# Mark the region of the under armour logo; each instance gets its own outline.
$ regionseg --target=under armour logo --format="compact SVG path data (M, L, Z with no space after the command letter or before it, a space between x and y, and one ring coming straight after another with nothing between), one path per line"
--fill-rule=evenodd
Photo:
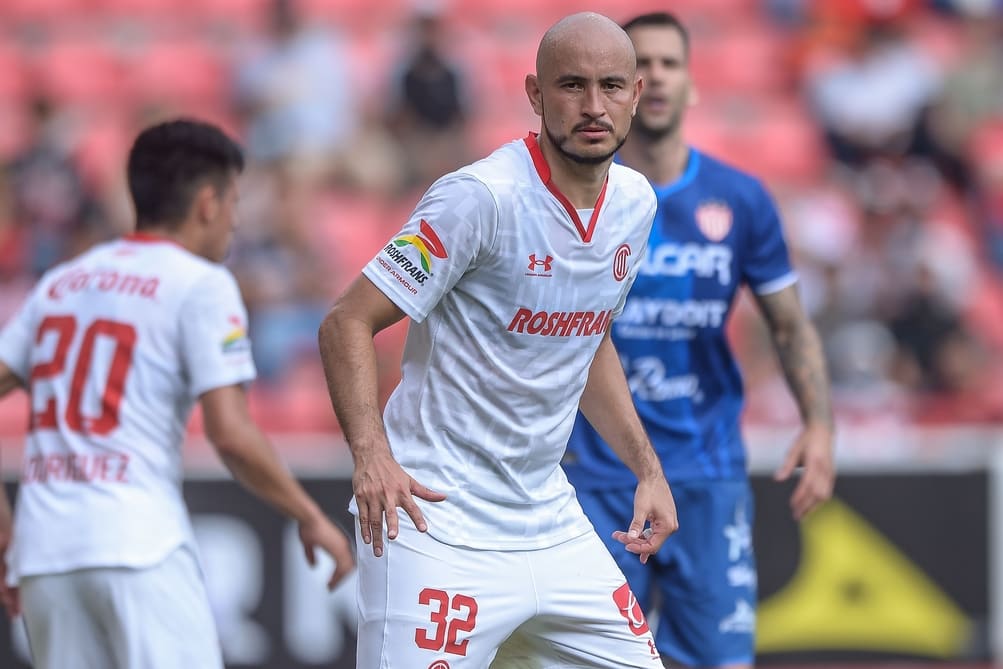
M552 269L552 265L554 258L548 254L544 259L538 259L535 253L528 256L529 262L528 269L532 271L536 270L542 266L544 272L550 272Z

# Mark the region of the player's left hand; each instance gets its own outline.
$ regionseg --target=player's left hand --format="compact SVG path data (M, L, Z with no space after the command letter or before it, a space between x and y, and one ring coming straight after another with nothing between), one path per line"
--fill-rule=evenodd
M12 533L11 528L0 529L0 602L11 619L17 617L21 612L19 589L16 587L7 585L7 574L6 555Z
M312 568L316 563L316 547L320 548L327 552L335 561L335 569L327 584L328 590L332 590L355 566L354 558L351 546L345 534L341 531L325 516L319 515L299 525L299 535L307 562Z
M805 427L789 450L781 467L774 473L775 481L783 481L788 479L799 465L803 468L799 481L790 499L790 504L794 520L800 520L823 502L830 498L834 489L835 471L833 459L833 431L831 426L819 424Z
M668 484L664 477L660 476L649 481L640 481L635 492L634 507L634 516L628 531L615 531L612 535L614 539L623 543L627 551L639 555L641 564L645 564L650 556L658 551L666 539L678 529L679 524L673 497Z

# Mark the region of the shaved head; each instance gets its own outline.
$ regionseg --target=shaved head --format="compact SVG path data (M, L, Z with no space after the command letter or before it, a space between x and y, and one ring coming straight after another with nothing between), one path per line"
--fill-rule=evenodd
M544 78L565 53L588 49L592 54L610 56L621 55L632 64L636 61L633 45L627 33L613 20L603 15L593 12L581 12L564 17L546 31L540 42L536 59L537 75ZM633 64L630 69L632 75L636 69Z
M548 29L541 40L536 57L536 73L526 76L526 91L535 113L542 118L541 136L544 153L554 151L561 158L579 165L608 166L612 157L625 140L644 84L637 74L637 60L631 39L614 21L598 13L584 12L567 16Z

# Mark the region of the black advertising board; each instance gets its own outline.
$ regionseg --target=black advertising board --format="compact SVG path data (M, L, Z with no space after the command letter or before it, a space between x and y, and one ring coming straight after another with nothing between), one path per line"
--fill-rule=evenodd
M838 481L835 499L799 526L791 520L787 502L792 485L772 483L767 476L755 476L756 506L755 540L760 594L759 647L761 663L898 659L986 661L989 657L989 474L985 471L950 473L844 473ZM228 667L246 669L350 669L355 667L351 608L354 604L354 585L350 582L331 595L324 590L329 564L312 571L305 564L294 527L229 480L190 480L184 485ZM343 479L316 479L304 484L332 516L351 529L351 518L345 509L351 484ZM0 625L0 667L28 667L23 637L12 640L10 625Z

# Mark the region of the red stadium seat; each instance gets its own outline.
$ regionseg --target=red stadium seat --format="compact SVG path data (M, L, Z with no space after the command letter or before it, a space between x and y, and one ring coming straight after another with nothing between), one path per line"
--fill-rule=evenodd
M10 102L4 96L0 96L0 164L5 163L27 147L28 140L31 138L29 114L26 106L17 100Z
M0 100L8 102L23 101L29 93L30 81L27 60L19 48L12 44L0 42Z
M752 99L707 98L687 115L685 134L696 146L768 181L773 179L803 181L817 178L826 161L826 153L819 130L811 117L796 100L781 99L765 102Z
M126 117L121 114L114 114L107 110L95 115L85 124L75 148L74 158L88 187L96 191L101 192L124 179L124 165L134 130Z
M216 24L216 26L231 26L244 31L256 33L263 30L267 23L268 9L273 0L175 0L176 11L197 26L204 27L208 24Z
M123 63L118 54L103 41L74 41L60 41L42 50L33 65L38 87L56 103L89 106L111 103L119 99L123 91L122 85L124 70Z
M128 85L135 100L142 103L166 103L185 106L193 104L222 107L228 94L227 68L221 54L203 42L194 40L172 41L165 40L150 43L130 61Z
M692 72L697 88L702 91L765 96L782 89L793 81L786 58L787 49L783 37L765 25L754 25L726 31L719 35L709 36L694 43L692 57Z
M40 24L48 24L63 23L81 19L87 16L92 8L92 0L3 0L0 4L0 24L23 24L27 23Z
M413 7L409 0L379 0L375 2L364 0L297 0L295 7L300 14L310 20L329 22L348 33L352 33L374 29L381 31L396 28L392 24L395 19L403 21L412 13Z
M169 20L178 16L178 9L176 0L89 0L93 5L93 15L102 20L110 19L157 23Z
M791 181L805 182L817 179L827 162L827 155L820 130L810 115L796 104L769 105L748 136L745 148L751 169L765 179L775 178Z
M320 242L326 246L325 254L332 259L332 267L337 268L335 292L340 292L361 270L364 265L373 258L391 236L403 224L403 220L388 220L386 208L374 197L344 192L328 192L316 202L313 217L317 222Z

